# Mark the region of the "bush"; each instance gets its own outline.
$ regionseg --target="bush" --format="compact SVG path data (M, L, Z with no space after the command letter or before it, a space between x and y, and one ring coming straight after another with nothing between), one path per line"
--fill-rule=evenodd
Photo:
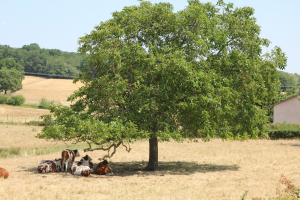
M16 95L14 96L10 96L12 97L8 98L6 103L10 105L18 106L21 105L25 102L25 98L21 95Z
M54 105L54 101L50 101L45 98L42 98L40 102L39 101L39 106L38 107L42 109L47 109L51 106Z
M6 95L1 95L0 93L0 104L6 104L7 103L7 99L10 97Z
M300 138L300 125L296 124L289 124L283 123L285 124L278 123L276 124L267 124L266 127L266 131L271 139L287 139L296 138Z
M38 126L46 126L50 125L50 124L43 121L30 121L24 124L27 124L25 125Z

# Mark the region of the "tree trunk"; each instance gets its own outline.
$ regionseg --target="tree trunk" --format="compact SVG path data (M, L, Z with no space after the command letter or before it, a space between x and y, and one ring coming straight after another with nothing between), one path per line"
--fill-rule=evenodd
M156 136L155 138L153 138L149 139L149 160L147 168L147 170L151 171L155 171L158 170L158 141Z

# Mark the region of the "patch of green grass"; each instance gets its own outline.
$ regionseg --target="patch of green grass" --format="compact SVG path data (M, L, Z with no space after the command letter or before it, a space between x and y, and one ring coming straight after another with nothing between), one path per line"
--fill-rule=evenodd
M42 121L35 121L23 122L15 121L17 122L7 121L9 122L0 121L0 124L11 125L22 125L37 126L44 126L48 125L46 124Z
M39 109L39 108L38 104L23 104L19 107L32 108Z
M77 149L81 150L88 147L88 145L84 144L79 145L65 146L53 148L46 148L28 149L22 149L18 147L4 148L0 148L0 158L6 158L27 156L44 155L60 152L65 149ZM57 157L57 158L60 157L60 153Z
M0 121L0 124L11 125L27 125L27 122L26 124L23 122L17 122L19 121L15 122L10 121L8 122Z
M17 147L12 147L10 148L0 148L0 158L4 158L21 156L21 148Z

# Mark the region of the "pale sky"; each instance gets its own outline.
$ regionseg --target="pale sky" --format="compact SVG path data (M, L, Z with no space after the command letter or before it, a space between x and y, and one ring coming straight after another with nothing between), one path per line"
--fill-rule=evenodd
M140 3L136 0L112 0L108 1L100 0L38 0L0 0L0 44L18 48L31 43L38 43L41 48L56 49L71 52L77 52L78 43L78 38L90 33L101 21L105 21L111 18L111 13L115 11L120 11L125 6L137 5ZM278 45L287 54L288 62L285 72L300 74L300 14L299 10L300 4L300 0L224 0L226 3L231 2L238 7L249 6L255 9L254 15L257 19L257 24L261 26L261 37L269 39L272 43L268 50ZM174 7L175 12L184 8L188 5L186 0L149 0L153 3L161 2L170 2ZM209 0L214 4L218 1L216 0ZM207 0L199 0L202 2L210 2Z

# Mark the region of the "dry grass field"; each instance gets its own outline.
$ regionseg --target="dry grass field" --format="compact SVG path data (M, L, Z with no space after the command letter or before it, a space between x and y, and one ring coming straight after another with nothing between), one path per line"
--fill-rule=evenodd
M10 94L12 95L16 95L20 94L24 96L26 100L25 103L28 104L37 104L37 106L43 97L50 101L54 101L55 103L59 103L63 105L70 105L70 102L67 101L67 97L72 94L72 92L83 85L80 83L73 84L73 80L67 79L49 79L40 77L30 76L25 76L23 83L23 89L16 92ZM43 109L38 109L19 107L14 106L0 105L0 121L4 122L8 121L19 122L23 122L33 121L33 120L37 121L42 114L49 114L49 110Z
M45 109L23 108L25 107L12 106L4 105L1 104L0 107L0 121L5 122L9 121L10 122L22 122L24 123L26 119L26 122L32 121L36 121L40 120L39 117L43 114L48 114L50 113L49 110Z
M42 159L52 159L60 157L60 152L44 155L25 155L13 158L0 158L0 167L6 168L10 173L9 179L0 179L0 199L105 199L219 199L240 199L244 192L248 190L247 200L253 197L275 197L277 188L284 188L279 182L282 173L297 186L300 186L300 163L299 158L300 140L274 140L224 141L217 139L210 142L187 143L163 142L159 143L159 162L160 170L155 172L148 172L143 170L147 163L148 155L148 142L144 141L136 142L131 145L132 149L129 154L121 147L109 162L115 174L111 176L101 176L93 174L89 177L74 176L69 173L57 173L41 174L37 173L37 166ZM40 131L41 127L0 125L0 147L46 148L64 145L37 139L32 137ZM97 159L105 153L101 151L87 152L92 158L94 163L98 164ZM80 152L83 157L85 154L81 148Z
M22 149L28 149L49 148L54 148L58 147L65 146L65 143L61 142L53 141L49 141L38 139L34 137L38 133L42 131L40 130L44 127L39 126L11 125L0 125L0 148L20 147Z
M74 84L72 79L49 79L40 77L30 76L25 76L25 78L22 83L23 87L23 89L14 93L15 94L20 94L24 96L26 100L25 103L30 104L37 104L40 102L41 98L45 98L50 101L54 100L57 104L58 102L64 105L70 105L70 102L67 102L67 97L72 94L72 92L82 86L82 84L78 82L79 83Z

